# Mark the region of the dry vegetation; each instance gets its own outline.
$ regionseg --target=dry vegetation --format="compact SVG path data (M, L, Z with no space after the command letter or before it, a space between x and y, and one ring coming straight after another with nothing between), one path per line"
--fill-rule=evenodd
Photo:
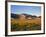
M31 20L27 19L21 19L23 20L19 19L11 19L11 31L25 31L36 30L40 30L41 28L41 19L29 19Z

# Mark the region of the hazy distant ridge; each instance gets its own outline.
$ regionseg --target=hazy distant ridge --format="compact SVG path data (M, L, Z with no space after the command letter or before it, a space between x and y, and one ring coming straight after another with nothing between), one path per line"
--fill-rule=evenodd
M24 15L27 19L28 17L35 18L41 18L41 16L38 17L34 15L22 14L21 15ZM11 13L11 18L16 18L16 19L20 17L20 15L21 14L15 14Z

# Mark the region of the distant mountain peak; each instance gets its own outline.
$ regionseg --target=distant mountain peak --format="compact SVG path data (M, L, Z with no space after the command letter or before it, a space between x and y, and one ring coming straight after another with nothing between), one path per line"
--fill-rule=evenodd
M27 18L29 17L34 18L41 18L41 16L38 17L34 15L29 15L24 13L22 14L17 14L11 13L11 18L16 18L16 19L20 17L22 15L26 16L24 17Z

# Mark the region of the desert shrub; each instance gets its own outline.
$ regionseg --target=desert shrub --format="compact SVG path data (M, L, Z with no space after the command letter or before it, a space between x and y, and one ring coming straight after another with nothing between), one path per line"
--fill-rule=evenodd
M11 31L19 31L20 29L19 24L17 23L12 25L11 26Z
M24 23L24 25L20 25L19 23L14 23L16 24L11 24L11 31L25 31L36 30L40 30L41 29L41 25L33 23Z
M24 32L25 31L29 31L30 30L30 26L29 23L26 23L23 27Z
M33 23L26 23L26 26L25 24L23 30L25 31L36 30L41 30L41 25Z
M31 30L40 30L41 29L41 25L33 23L31 26Z

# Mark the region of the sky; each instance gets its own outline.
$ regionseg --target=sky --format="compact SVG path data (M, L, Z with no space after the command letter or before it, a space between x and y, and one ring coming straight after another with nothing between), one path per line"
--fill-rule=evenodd
M11 5L11 13L18 14L24 14L22 13L26 14L39 16L41 15L41 7L39 6L28 6L16 5Z

